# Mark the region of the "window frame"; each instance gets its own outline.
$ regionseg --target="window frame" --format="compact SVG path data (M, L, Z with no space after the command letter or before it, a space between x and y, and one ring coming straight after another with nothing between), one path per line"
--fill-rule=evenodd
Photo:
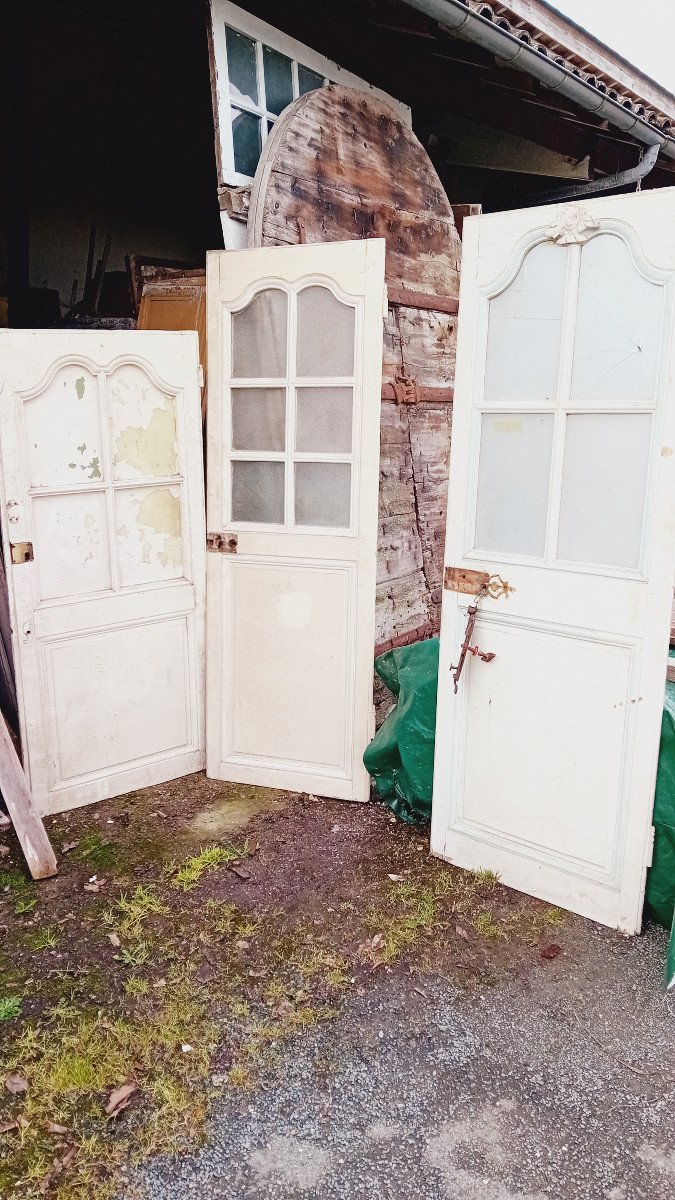
M298 66L303 67L323 77L324 84L334 82L370 92L389 103L406 125L411 126L411 113L409 107L350 72L343 69L338 64L235 5L228 0L210 0L211 30L213 57L213 104L216 117L216 139L220 186L246 186L252 183L254 177L235 170L232 112L232 107L260 118L261 151L278 115L267 110L263 62L263 45L291 59L293 100L299 96ZM255 41L256 72L258 91L258 104L243 100L235 100L230 95L226 39L226 26Z

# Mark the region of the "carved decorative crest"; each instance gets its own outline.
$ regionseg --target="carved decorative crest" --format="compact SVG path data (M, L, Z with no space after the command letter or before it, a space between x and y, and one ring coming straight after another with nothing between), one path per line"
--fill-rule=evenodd
M547 229L548 237L562 245L585 243L593 232L599 228L599 221L591 216L583 206L575 206L559 210L556 220L551 223Z

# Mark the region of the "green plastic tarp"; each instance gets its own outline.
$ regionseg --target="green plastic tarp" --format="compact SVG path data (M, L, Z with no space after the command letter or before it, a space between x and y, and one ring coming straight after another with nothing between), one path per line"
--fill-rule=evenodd
M392 649L379 656L375 662L375 671L397 699L396 707L388 715L364 754L364 763L374 781L378 794L398 817L411 824L422 824L430 819L432 798L439 644L438 637L411 645Z
M661 738L657 774L653 822L655 829L653 861L647 878L646 895L646 905L653 918L671 932L666 974L668 987L675 985L675 926L673 922L675 909L675 683L667 683L662 720ZM675 659L675 652L671 652L671 660Z

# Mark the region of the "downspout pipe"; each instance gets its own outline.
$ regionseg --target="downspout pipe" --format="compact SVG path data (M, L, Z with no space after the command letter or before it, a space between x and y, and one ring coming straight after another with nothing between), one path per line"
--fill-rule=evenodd
M566 98L650 147L654 146L668 158L675 159L675 139L619 102L613 99L588 82L578 77L565 65L549 57L548 53L531 45L497 23L469 8L465 0L405 0L406 4L433 19L452 34L460 36L484 48L512 66L532 76L548 89ZM615 183L613 187L623 186Z
M550 202L580 199L598 194L602 192L623 188L634 184L646 177L655 166L661 147L657 144L652 144L646 150L638 163L627 169L599 179L573 184L569 187L535 194L526 198L527 204L537 205Z

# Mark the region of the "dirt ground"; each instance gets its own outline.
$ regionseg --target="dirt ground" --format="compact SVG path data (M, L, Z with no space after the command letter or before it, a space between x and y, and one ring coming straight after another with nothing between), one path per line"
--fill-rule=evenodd
M552 1003L581 974L603 995L603 961L620 963L629 942L502 887L489 872L464 873L428 856L428 831L404 826L379 805L360 806L219 783L197 775L47 820L60 863L59 877L35 885L26 877L14 836L0 834L0 1077L0 1197L104 1198L209 1193L213 1164L189 1156L222 1147L217 1116L255 1112L258 1098L282 1097L295 1068L308 1054L306 1110L331 1086L330 1039L387 1045L410 1006L444 1005L454 996L468 1013L481 1013L481 1004ZM284 1143L262 1142L259 1169L240 1163L240 1182L212 1191L219 1196L347 1195L312 1171L295 1179L291 1132ZM370 1172L370 1183L343 1183L357 1196L435 1195L431 1183L379 1184ZM655 1045L655 1065L638 1078L646 1102L654 1106L673 1082ZM166 1186L166 1164L186 1163L185 1191ZM473 1198L473 1175L453 1181L451 1156L453 1194ZM585 1045L593 1044L593 1013L582 1009ZM434 1167L432 1149L429 1169L442 1181L442 1129ZM397 1062L392 1041L391 1069L412 1070L413 1062ZM499 1160L483 1146L486 1175ZM601 1028L596 1039L601 1046L614 1036ZM631 1200L636 1191L612 1195L610 1200ZM662 996L651 974L648 982L660 1004ZM495 1200L518 1194L494 1188ZM640 1063L628 1062L626 1072L640 1073Z

